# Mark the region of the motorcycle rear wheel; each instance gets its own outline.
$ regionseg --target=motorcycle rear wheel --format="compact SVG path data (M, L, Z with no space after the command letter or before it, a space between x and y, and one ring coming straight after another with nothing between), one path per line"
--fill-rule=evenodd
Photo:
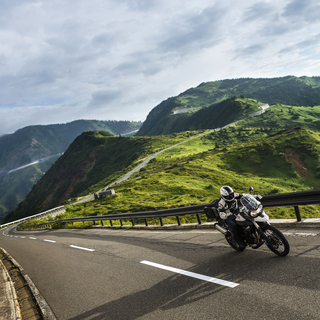
M285 256L289 253L290 249L289 243L282 233L277 229L270 225L263 227L264 234L271 240L268 244L266 241L266 244L271 251L279 256Z

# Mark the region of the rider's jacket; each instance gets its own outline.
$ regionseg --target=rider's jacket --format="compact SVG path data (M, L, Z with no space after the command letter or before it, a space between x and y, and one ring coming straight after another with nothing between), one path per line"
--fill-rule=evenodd
M238 211L240 202L241 194L237 193L234 193L235 198L231 201L225 201L222 197L218 203L218 208L219 214L222 219L235 219L235 213Z
M222 198L221 197L218 203L218 209L221 219L235 219L241 205L240 200L242 196L242 194L236 193L234 193L235 198L231 201L226 201ZM256 194L258 195L253 195L258 201L262 199L262 195Z

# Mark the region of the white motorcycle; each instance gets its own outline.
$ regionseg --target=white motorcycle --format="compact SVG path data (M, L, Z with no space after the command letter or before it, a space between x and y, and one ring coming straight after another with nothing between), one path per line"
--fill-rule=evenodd
M244 193L240 199L240 207L235 219L242 239L246 245L254 249L258 248L265 243L271 251L280 256L285 256L289 253L290 249L289 243L282 233L276 228L271 225L269 221L269 216L264 212L262 204L253 195ZM220 216L217 207L217 205L220 199L216 199L210 206L204 208L207 217L218 221L213 226L224 235L227 241L231 247L237 251L242 251L247 247L242 247L234 240L232 232L230 228ZM250 188L250 193L252 192L253 188Z

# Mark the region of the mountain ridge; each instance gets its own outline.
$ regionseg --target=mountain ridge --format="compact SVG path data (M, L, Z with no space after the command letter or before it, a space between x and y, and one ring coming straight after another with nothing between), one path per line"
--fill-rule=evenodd
M287 76L276 78L252 78L230 79L200 83L197 87L188 89L177 96L168 98L152 109L136 135L140 136L147 135L158 135L189 130L190 118L195 114L209 107L214 108L215 105L233 97L243 97L256 100L270 105L278 103L288 105L297 106L302 105L306 106L311 105L316 105L320 103L320 77L304 77ZM194 109L188 112L180 114L174 114L174 110L189 109ZM200 129L196 125L194 129Z
M53 164L79 134L88 130L106 130L117 135L129 132L137 129L142 124L139 122L117 121L81 120L78 120L63 124L42 125L30 126L19 129L15 133L0 137L0 220L17 206L31 190L33 186ZM44 159L47 161L38 161ZM21 168L21 170L16 169Z

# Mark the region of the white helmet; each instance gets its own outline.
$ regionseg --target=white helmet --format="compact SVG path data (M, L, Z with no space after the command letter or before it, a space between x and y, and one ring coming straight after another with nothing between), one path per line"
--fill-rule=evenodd
M233 189L229 186L222 186L220 190L221 197L226 201L230 201L234 200L234 193Z

